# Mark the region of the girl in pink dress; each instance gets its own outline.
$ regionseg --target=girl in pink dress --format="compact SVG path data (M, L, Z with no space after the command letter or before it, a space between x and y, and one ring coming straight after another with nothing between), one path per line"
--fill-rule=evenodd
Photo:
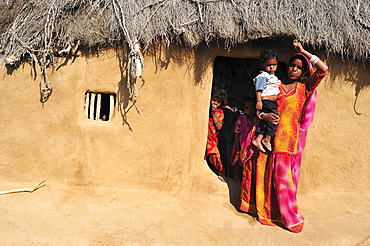
M247 138L247 136L252 127L256 125L257 121L256 112L256 98L249 96L245 96L242 98L242 102L244 114L241 114L236 121L234 125L235 140L232 152L232 164L231 171L233 179L240 179L242 172L242 163L240 159L240 152L243 152L244 149L242 147Z

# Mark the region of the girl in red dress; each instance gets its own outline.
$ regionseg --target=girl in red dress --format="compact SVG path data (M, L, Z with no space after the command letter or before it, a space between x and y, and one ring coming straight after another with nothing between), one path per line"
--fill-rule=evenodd
M226 182L226 171L222 164L220 154L218 147L218 139L217 137L218 133L221 129L223 124L224 116L222 109L221 109L226 103L227 94L225 90L217 87L213 87L211 95L210 106L210 110L208 124L208 133L206 151L206 155L205 157L208 163L213 170L218 176L221 181Z

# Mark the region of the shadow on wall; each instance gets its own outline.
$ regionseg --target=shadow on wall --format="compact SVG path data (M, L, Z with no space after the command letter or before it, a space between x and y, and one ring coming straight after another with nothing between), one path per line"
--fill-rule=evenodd
M118 82L117 96L116 101L116 105L121 115L123 125L127 125L130 131L133 131L128 121L127 114L133 107L139 112L139 111L135 104L136 100L130 92L137 92L138 88L135 83L134 85L129 85L128 80L127 72L128 58L129 50L127 46L117 45L118 46L96 47L87 49L86 47L80 46L79 48L80 54L67 54L66 56L62 57L63 61L59 64L56 70L58 70L62 67L66 66L70 61L71 65L79 55L87 58L92 57L99 57L101 51L110 49L114 49L116 53L116 57L119 63L120 79Z
M193 77L195 86L201 82L207 68L212 61L211 57L204 56L205 52L200 48L196 49L186 49L182 47L174 45L168 45L161 43L163 44L154 44L144 51L145 59L152 59L155 66L155 73L162 69L168 69L169 65L174 66L186 66L188 72L194 71ZM116 56L119 62L119 66L121 78L118 83L117 100L117 107L121 114L123 125L127 125L130 131L133 130L129 123L128 112L134 107L139 114L139 109L135 106L137 93L133 93L136 95L130 98L131 92L138 92L142 85L138 78L135 85L129 85L128 80L127 71L129 48L120 46L115 48L116 52ZM145 79L145 71L143 76ZM140 100L139 96L136 100Z
M196 48L189 48L187 49L183 47L175 45L166 46L166 44L158 44L150 47L145 53L146 57L150 57L153 59L155 66L155 73L161 69L167 69L170 63L173 65L182 66L185 64L188 72L193 71L194 84L197 85L201 83L204 75L206 71L209 66L213 62L211 56L207 56L209 47L201 45Z
M181 66L186 65L188 72L194 71L193 77L195 85L201 83L206 70L213 61L211 56L206 56L207 52L206 51L207 47L200 46L195 49L185 49L182 47L174 45L166 46L166 44L156 44L151 46L144 52L146 59L153 59L155 66L155 73L161 69L167 69L170 64L173 66ZM128 118L128 112L134 107L139 114L139 109L135 106L136 98L130 98L130 92L134 92L140 90L139 80L136 85L129 85L127 73L128 57L129 51L127 47L120 46L115 48L116 50L116 55L119 62L121 79L118 83L117 100L117 107L121 114L123 125L127 125L130 131L132 131Z
M200 45L194 52L195 57L192 63L190 63L194 71L194 80L195 85L196 85L200 84L207 69L213 62L213 57L210 56L209 47L208 47L204 45Z
M370 85L370 62L352 61L344 61L338 58L332 58L334 59L329 59L327 63L329 67L329 75L332 81L338 78L344 78L344 81L353 84L355 87L355 97L353 107L354 112L359 116L362 114L356 110L356 104L361 91ZM336 85L333 83L329 83L329 88Z
M131 108L135 106L136 108L135 104L133 104L129 105L130 91L131 90L135 90L135 88L129 88L128 82L127 69L127 65L128 59L127 55L129 51L127 47L117 47L116 50L116 55L119 62L120 77L120 81L118 82L117 99L117 108L121 115L123 125L127 125L130 131L132 131L132 129L128 121L127 114L131 109Z

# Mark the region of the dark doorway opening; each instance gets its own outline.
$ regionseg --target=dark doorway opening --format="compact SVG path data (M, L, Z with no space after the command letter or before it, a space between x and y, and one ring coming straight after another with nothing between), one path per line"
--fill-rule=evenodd
M222 88L226 90L228 94L228 105L233 108L242 109L242 105L241 101L242 97L247 95L255 97L255 86L253 82L253 78L259 74L260 70L260 66L258 58L242 58L226 57L220 56L215 58L214 63L213 86L217 86ZM286 66L284 62L279 62L277 72L275 73L279 79L282 79L285 73Z

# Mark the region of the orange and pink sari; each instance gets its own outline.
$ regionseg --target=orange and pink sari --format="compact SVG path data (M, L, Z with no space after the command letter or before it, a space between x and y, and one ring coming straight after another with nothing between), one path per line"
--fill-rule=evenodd
M243 174L241 188L241 198L240 209L256 217L261 224L273 226L279 226L284 227L293 232L301 232L303 228L304 218L299 212L296 195L297 195L298 180L300 173L301 157L306 141L306 133L309 126L312 122L316 101L316 93L315 89L327 73L317 71L306 80L305 83L297 83L296 87L289 91L285 91L281 86L277 102L280 121L273 144L273 152L266 154L257 151L251 143L254 137L254 128L250 133L243 145L241 156L243 163ZM307 88L307 84L314 84L312 88Z

